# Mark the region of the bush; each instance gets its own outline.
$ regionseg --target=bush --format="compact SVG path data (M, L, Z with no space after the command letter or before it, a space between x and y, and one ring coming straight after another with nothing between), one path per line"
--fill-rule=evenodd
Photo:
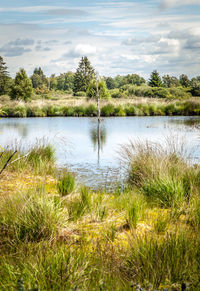
M169 98L170 96L169 90L165 88L159 87L154 87L152 88L153 96L153 97L160 98Z
M169 91L172 97L172 98L176 98L185 99L191 97L191 94L187 93L185 89L182 87L173 87L169 88Z
M58 192L62 195L62 196L67 195L74 191L75 187L75 179L74 175L69 172L65 174L64 175L64 176L58 180L57 185Z
M110 93L112 98L121 98L122 94L119 89L115 88L117 89L113 89L109 91Z

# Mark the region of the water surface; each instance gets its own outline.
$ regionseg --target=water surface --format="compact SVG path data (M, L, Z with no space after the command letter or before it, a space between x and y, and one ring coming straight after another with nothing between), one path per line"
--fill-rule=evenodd
M20 145L24 148L32 147L37 140L48 139L52 145L56 148L56 156L58 165L62 167L67 167L76 172L80 180L90 186L97 187L100 185L109 185L110 181L115 181L123 178L123 172L120 164L118 151L121 144L125 144L130 141L143 140L149 140L163 143L166 137L176 136L187 141L187 149L192 151L193 146L197 147L199 143L200 133L199 125L200 123L200 118L196 117L170 117L164 116L162 117L117 117L105 118L101 120L100 142L99 155L98 152L98 141L97 122L96 118L76 117L58 117L36 118L12 118L0 120L0 145L4 147L10 145ZM200 157L200 152L198 149L193 153L193 157L197 162Z

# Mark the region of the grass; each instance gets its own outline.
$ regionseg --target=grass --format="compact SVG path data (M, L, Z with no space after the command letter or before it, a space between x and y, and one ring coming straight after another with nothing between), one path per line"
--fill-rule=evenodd
M19 290L20 286L28 290L36 288L43 290L135 290L142 288L146 290L181 290L181 286L189 286L187 290L199 290L200 286L200 211L200 201L199 197L200 189L200 169L198 165L194 166L184 160L177 148L173 143L165 150L161 145L148 143L144 144L139 143L125 146L123 154L124 161L128 167L127 177L128 185L123 188L120 183L110 194L103 191L93 191L85 186L77 185L74 189L74 176L68 172L60 178L55 167L54 150L49 146L37 146L31 150L29 155L8 166L0 177L0 231L1 235L0 244L0 272L1 276L0 285L0 290ZM0 160L1 167L11 153L6 150ZM15 158L23 156L22 152L18 152Z
M10 101L9 98L2 98L0 105L0 117L35 117L58 116L64 116L81 117L85 116L89 117L98 115L97 114L96 100L89 100L85 97L77 97L70 95L53 93L52 98L44 99L34 99L28 102L18 101ZM181 100L177 99L138 97L132 96L128 98L113 98L110 100L101 100L100 104L101 106L101 113L103 117L116 116L146 116L181 115L188 116L193 115L200 116L200 100L196 97Z
M57 185L58 191L62 196L70 194L75 188L75 179L74 175L69 172L65 174L64 173L63 177L61 177L58 181Z

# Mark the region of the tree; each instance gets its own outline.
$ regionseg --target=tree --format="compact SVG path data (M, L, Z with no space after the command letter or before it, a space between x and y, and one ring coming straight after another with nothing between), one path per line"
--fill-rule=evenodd
M151 74L149 81L149 86L154 87L162 87L162 83L159 73L158 74L157 70L154 70Z
M196 80L193 80L191 86L191 94L194 96L200 96L200 80L199 82L197 78Z
M30 79L28 77L24 69L22 67L18 73L17 73L15 78L14 83L11 89L11 99L21 99L26 101L31 98L32 92L32 83Z
M179 80L182 86L185 87L190 87L190 81L187 75L183 74L179 77Z
M128 75L126 76L127 82L127 84L135 85L139 86L145 83L146 82L144 78L139 76L138 74L130 74L132 75Z
M48 87L48 80L44 73L43 72L40 66L39 68L35 68L32 76L31 77L32 84L34 89L39 88L39 89L41 88Z
M74 92L82 91L86 92L90 82L93 77L94 79L94 70L90 63L90 62L86 56L81 58L81 60L74 76Z
M111 97L107 89L106 84L104 79L103 78L98 82L99 98L102 99L102 98L105 99L109 99ZM96 79L93 78L90 82L86 93L87 97L92 98L97 98L97 83Z
M6 63L4 62L2 57L0 55L0 95L6 94L8 92L9 84L9 78L10 80L8 73Z
M162 78L163 83L164 87L168 88L172 87L176 87L180 86L180 81L174 76L164 75Z

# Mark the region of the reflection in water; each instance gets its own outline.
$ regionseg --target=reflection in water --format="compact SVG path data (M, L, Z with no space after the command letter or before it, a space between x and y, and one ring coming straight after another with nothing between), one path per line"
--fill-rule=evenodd
M27 137L28 133L28 127L26 123L12 123L9 122L1 124L1 131L13 130L13 129L18 132L21 137L23 138Z
M190 129L200 129L200 118L198 117L191 117L191 118L180 120L171 120L171 123L174 123L178 125L184 125L190 127L192 128Z
M106 137L107 135L105 126L97 121L97 123L90 128L90 136L94 149L94 151L98 150L98 153L100 150L103 151L103 147L104 147L106 143Z

